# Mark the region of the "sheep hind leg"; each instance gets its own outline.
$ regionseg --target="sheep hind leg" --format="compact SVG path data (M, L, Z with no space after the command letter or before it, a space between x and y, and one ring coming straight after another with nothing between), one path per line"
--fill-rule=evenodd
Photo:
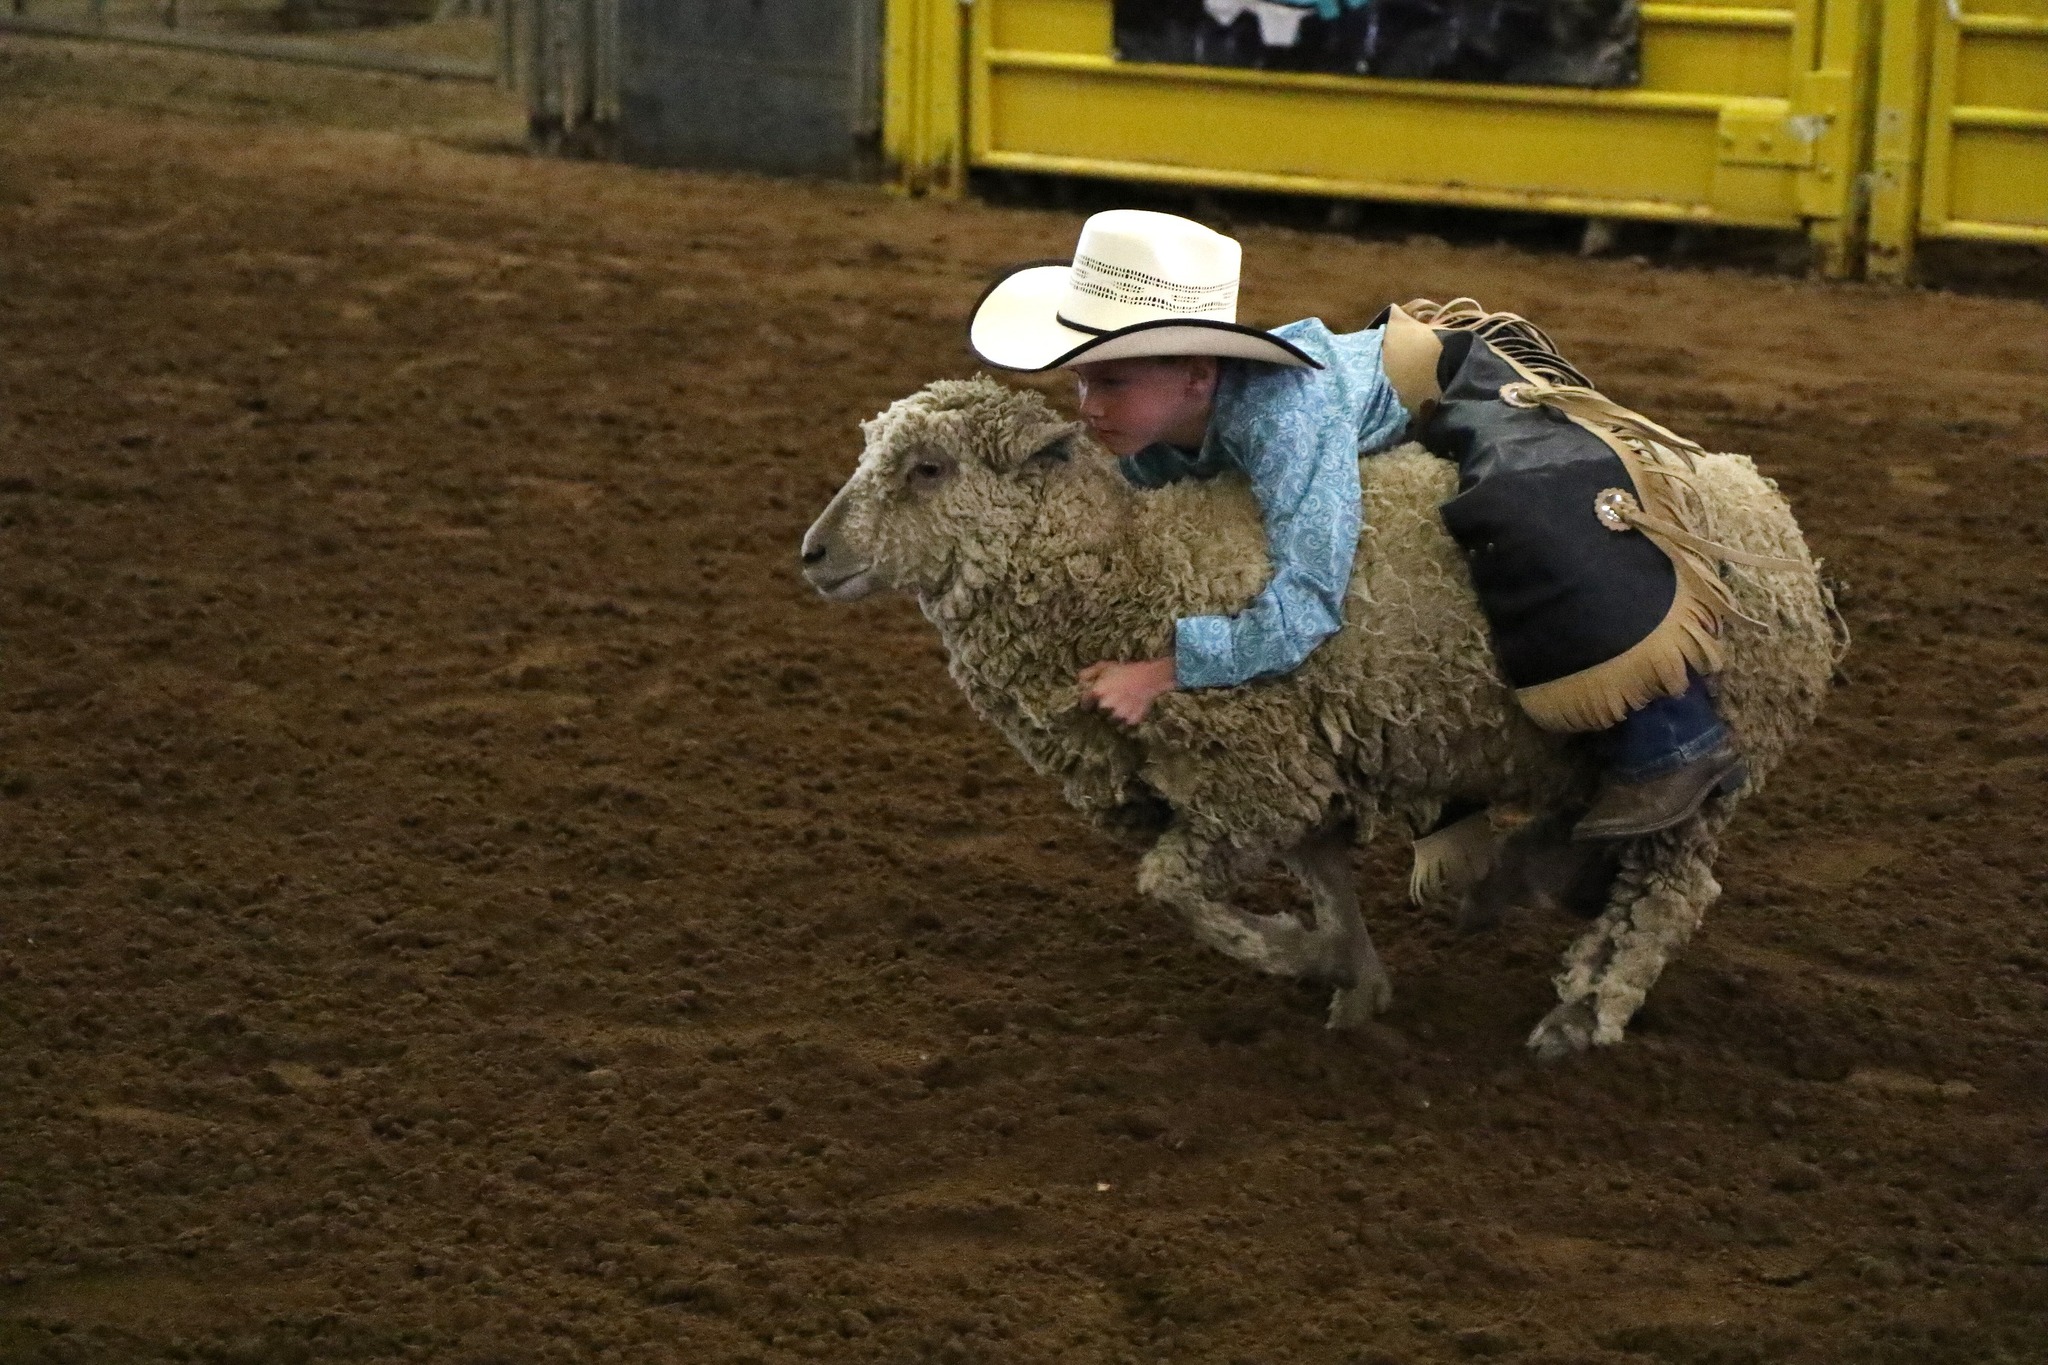
M1548 1060L1620 1041L1629 1022L1671 958L1684 946L1721 890L1711 870L1726 812L1715 809L1664 833L1634 841L1625 850L1605 912L1564 954L1562 971L1554 978L1560 1001L1533 1030L1526 1045L1541 1059Z
M1361 1028L1392 1004L1391 985L1359 909L1351 855L1352 833L1346 828L1323 831L1310 836L1282 859L1308 892L1316 921L1316 933L1325 944L1335 988L1325 1025L1334 1031Z
M1333 902L1326 919L1311 927L1292 914L1256 915L1228 903L1240 857L1221 845L1205 843L1178 827L1169 830L1142 860L1139 873L1140 890L1176 909L1203 943L1268 974L1348 984L1356 978L1356 966L1342 954L1352 943L1330 926L1341 925L1342 897ZM1325 854L1313 858L1324 879L1334 874L1335 858ZM1356 917L1355 899L1349 908Z

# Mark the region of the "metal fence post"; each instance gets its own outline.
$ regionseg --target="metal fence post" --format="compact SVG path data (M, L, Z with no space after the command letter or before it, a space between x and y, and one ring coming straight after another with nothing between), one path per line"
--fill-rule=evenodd
M571 17L565 62L569 75L565 83L572 86L572 99L565 101L565 123L578 136L579 146L587 136L594 113L594 85L595 65L592 37L594 25L594 0L565 0Z
M563 124L563 104L561 84L559 17L555 0L531 0L529 11L531 24L530 61L529 124L533 137L544 147L552 151L559 146Z
M518 68L516 50L517 18L515 12L516 0L496 0L494 5L496 61L500 86L508 90L516 89L518 85Z
M593 36L595 52L595 116L605 129L607 140L614 136L620 115L619 102L620 32L620 0L596 0L596 26Z
M883 89L883 146L885 162L895 188L914 195L929 192L952 195L965 192L967 102L970 90L977 88L967 62L981 36L974 27L974 8L957 0L887 0Z
M1928 5L1922 0L1884 0L1875 94L1876 110L1869 171L1870 228L1866 251L1866 273L1873 279L1903 281L1911 276L1918 227L1928 74Z

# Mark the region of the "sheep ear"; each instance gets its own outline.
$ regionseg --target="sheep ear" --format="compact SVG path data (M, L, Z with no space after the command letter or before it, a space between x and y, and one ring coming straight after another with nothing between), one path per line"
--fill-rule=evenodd
M1040 469L1068 463L1074 455L1074 443L1083 431L1083 424L1072 421L1034 435L1031 452L1022 462L1021 467L1027 469Z

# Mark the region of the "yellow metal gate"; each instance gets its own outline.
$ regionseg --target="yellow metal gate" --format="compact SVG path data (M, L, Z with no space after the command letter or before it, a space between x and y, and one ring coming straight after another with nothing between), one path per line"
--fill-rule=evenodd
M915 187L954 187L968 168L1004 168L1212 186L1810 230L1834 272L1849 270L1855 249L1854 184L1865 132L1864 90L1876 0L1793 0L1785 7L1700 1L1644 4L1643 85L1635 90L1604 90L1413 81L1120 62L1113 56L1109 0L892 0L887 142L904 182Z
M1873 274L1896 277L1909 271L1916 237L2048 244L2048 0L1886 0L1872 174L1870 268Z
M1644 0L1641 88L1606 90L1410 81L1118 62L1112 48L1110 0L889 0L884 146L904 187L957 192L970 168L1000 168L1197 185L1803 230L1818 244L1827 274L1871 273L1903 276L1921 237L2048 243L2048 0L1778 0L1777 4Z

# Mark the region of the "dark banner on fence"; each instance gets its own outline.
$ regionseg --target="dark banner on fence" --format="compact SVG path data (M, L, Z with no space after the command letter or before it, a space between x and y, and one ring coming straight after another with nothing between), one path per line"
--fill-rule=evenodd
M1223 65L1277 70L1331 72L1398 78L1595 87L1632 87L1640 80L1640 35L1636 0L1114 0L1114 33L1118 56L1125 61Z

